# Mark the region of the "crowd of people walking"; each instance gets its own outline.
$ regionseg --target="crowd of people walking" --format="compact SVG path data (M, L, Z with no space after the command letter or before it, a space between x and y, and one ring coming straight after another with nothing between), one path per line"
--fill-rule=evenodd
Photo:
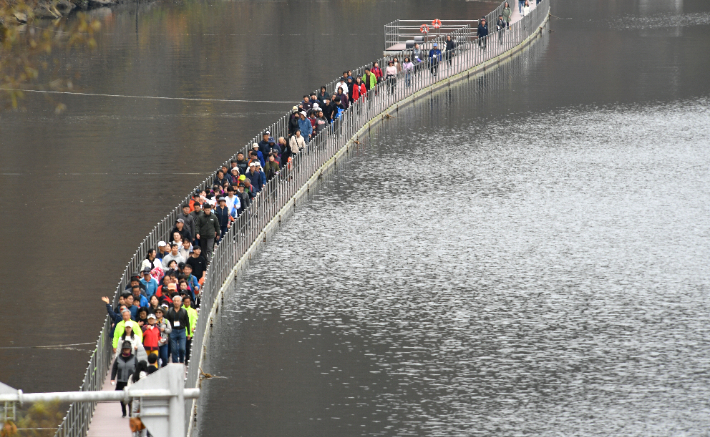
M252 145L248 153L242 152L216 172L211 187L194 192L187 202L183 204L167 240L158 242L156 247L149 250L138 271L133 273L115 308L108 297L102 298L111 322L111 336L115 359L111 368L111 382L120 390L170 363L186 363L190 360L191 344L199 316L200 296L213 251L239 216L249 211L250 205L264 198L263 188L286 167L290 167L308 147L310 143L330 125L339 119L350 106L372 93L394 92L400 77L408 88L415 72L428 69L433 76L437 76L441 64L452 66L458 43L448 34L442 48L434 42L427 52L417 45L400 60L396 56L389 59L384 71L376 61L359 76L344 70L331 95L323 85L318 91L304 95L302 100L290 110L286 136L275 138L270 131L265 131L260 141ZM499 33L510 27L512 12L507 2L496 24ZM481 47L485 48L489 30L485 17L478 21L477 36ZM121 402L121 408L124 418L130 411L130 407Z

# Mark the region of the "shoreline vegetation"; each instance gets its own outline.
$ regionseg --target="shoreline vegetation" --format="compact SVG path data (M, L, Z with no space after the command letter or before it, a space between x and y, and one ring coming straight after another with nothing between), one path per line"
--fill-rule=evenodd
M72 81L67 76L66 68L61 65L56 57L52 58L51 53L80 46L96 47L95 34L101 29L101 23L95 19L91 19L81 11L90 8L93 1L108 1L106 0L0 0L0 113L7 109L17 110L21 108L20 103L24 97L23 89L32 84L38 84L43 89L59 91L73 89ZM44 19L49 19L46 25L34 25L30 23ZM62 112L66 107L60 103L55 106L55 112ZM78 12L72 20L61 19L76 11Z
M0 29L4 26L21 25L29 23L35 20L54 20L69 16L73 12L86 11L91 9L121 4L126 2L126 0L36 0L29 2L23 2L8 0L0 0Z

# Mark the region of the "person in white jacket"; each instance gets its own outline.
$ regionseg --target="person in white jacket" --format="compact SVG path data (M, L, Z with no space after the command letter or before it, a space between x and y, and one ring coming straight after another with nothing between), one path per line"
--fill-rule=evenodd
M300 129L297 129L295 134L290 138L289 145L290 146L292 155L297 155L300 151L300 150L305 148L306 144L304 139L301 133Z

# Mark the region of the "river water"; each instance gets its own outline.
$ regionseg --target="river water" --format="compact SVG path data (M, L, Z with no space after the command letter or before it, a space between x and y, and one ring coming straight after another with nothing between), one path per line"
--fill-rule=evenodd
M282 227L251 262L224 303L204 371L227 378L205 381L199 425L203 435L280 436L343 435L705 435L710 424L710 316L709 229L710 88L702 78L708 62L700 55L710 44L708 5L656 1L622 7L611 3L553 3L552 29L527 52L497 70L400 111L378 128Z
M710 140L709 85L710 5L703 1L640 0L633 2L553 2L551 29L526 52L492 72L401 111L377 129L264 246L228 297L204 371L227 378L206 381L199 426L203 435L453 435L492 434L703 435L708 426L710 390L708 232ZM30 96L25 114L4 114L0 120L3 222L9 231L1 260L5 277L1 348L93 341L102 317L99 296L108 294L135 247L157 220L209 171L254 134L254 126L266 126L291 105L62 96L69 110L57 117L41 96ZM158 3L98 12L105 24L97 52L71 54L85 91L110 94L290 101L338 74L343 67L361 65L379 55L383 23L395 18L479 16L493 5L456 1L354 2L302 2ZM1 349L0 380L25 389L73 389L79 382L90 345L57 350Z

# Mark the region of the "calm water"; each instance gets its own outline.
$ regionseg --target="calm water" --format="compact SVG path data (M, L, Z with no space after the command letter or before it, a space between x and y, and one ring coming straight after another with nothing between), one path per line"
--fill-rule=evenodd
M218 322L205 371L227 378L206 381L199 426L204 435L283 436L342 435L706 435L710 422L710 296L708 213L710 209L710 88L701 77L708 61L699 55L710 44L709 6L697 3L640 2L623 11L601 1L584 5L554 4L553 14L569 20L554 20L550 32L528 52L502 68L399 113L378 130L282 226L239 279Z
M76 390L85 372L90 350L95 342L106 311L99 297L112 294L123 270L139 244L158 221L214 169L263 128L288 111L293 104L235 103L84 96L27 96L24 113L0 113L0 200L5 250L0 251L3 307L0 318L0 381L25 390ZM298 102L302 95L339 76L344 68L358 67L380 56L384 45L383 24L398 18L435 17L445 18L478 17L494 8L494 4L445 0L320 2L316 1L198 1L159 1L91 11L103 23L97 50L57 54L79 91L84 93L185 98ZM53 113L56 103L64 102L69 109L59 117ZM56 349L37 349L33 346L72 345Z
M709 100L710 4L704 1L641 0L630 2L553 2L552 29L527 52L496 71L400 112L379 130L287 221L240 279L218 324L205 371L228 378L206 381L200 423L201 435L288 436L337 435L588 435L704 435L710 423L708 256L710 132ZM25 114L4 114L0 120L3 223L9 230L1 260L5 279L1 347L88 342L94 340L102 315L99 296L111 293L125 262L154 223L212 168L291 105L239 104L66 96L67 113L56 117L42 97L34 96ZM292 101L349 67L367 63L382 49L382 23L397 18L480 16L491 4L452 2L249 2L153 4L102 15L105 25L98 52L73 54L72 67L82 73L85 91L113 94ZM25 389L73 389L81 379L89 347L62 350L0 349L0 380Z

